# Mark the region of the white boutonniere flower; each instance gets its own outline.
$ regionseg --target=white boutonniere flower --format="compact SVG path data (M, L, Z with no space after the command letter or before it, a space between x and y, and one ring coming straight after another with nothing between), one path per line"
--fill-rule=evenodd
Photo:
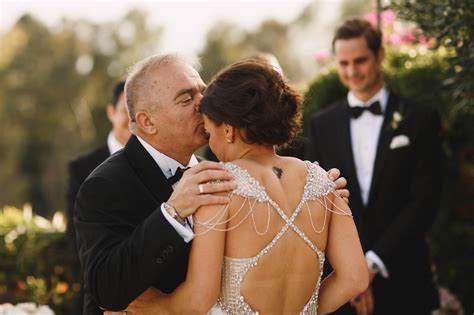
M395 111L394 113L393 111L392 119L390 123L390 125L393 130L397 129L399 125L403 119L403 117L401 113L397 111Z

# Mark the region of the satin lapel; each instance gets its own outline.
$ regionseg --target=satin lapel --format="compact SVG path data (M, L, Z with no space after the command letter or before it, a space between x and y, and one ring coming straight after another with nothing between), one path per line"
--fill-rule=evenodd
M143 183L158 201L164 201L168 200L173 191L171 186L155 161L149 154L136 137L133 134L125 147L125 151L130 163Z
M398 110L399 104L399 98L391 92L390 93L384 119L381 129L377 147L377 151L375 159L370 191L369 196L368 206L370 206L372 201L373 197L374 190L380 178L381 171L385 162L389 151L389 147L391 140L393 136L393 130L390 125L393 115L394 111Z
M341 175L347 178L349 185L347 186L351 188L351 194L350 199L357 198L357 203L362 204L360 189L356 172L353 154L351 136L350 125L350 121L351 117L349 107L346 99L340 105L338 117L342 117L342 123L340 124L340 128L336 128L340 133L337 139L339 139L339 147L341 151L341 157L343 164L343 172L345 172Z

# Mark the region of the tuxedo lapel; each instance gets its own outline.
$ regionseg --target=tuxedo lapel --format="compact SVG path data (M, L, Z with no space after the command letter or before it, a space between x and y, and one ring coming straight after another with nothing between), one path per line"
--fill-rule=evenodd
M389 151L390 142L393 136L393 129L391 125L392 118L395 111L399 110L399 98L391 92L390 93L389 98L385 112L383 124L382 124L379 138L378 142L376 155L375 160L369 195L368 205L370 206L373 196L374 190L380 177L381 173Z
M131 165L135 170L138 176L144 184L158 201L164 201L168 200L173 191L171 186L154 159L150 155L137 139L135 135L132 135L125 148L126 153Z
M343 169L345 170L344 176L348 179L349 183L349 187L352 187L351 195L350 199L357 198L357 203L362 204L361 194L355 167L351 137L350 124L351 114L350 116L350 110L346 99L339 106L339 111L338 116L342 118L342 123L340 124L340 128L335 129L340 133L337 138L339 141L338 145L341 151L341 157L343 165Z

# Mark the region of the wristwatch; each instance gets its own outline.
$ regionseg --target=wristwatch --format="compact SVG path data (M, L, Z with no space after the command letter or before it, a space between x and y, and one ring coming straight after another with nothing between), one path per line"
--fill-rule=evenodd
M180 217L178 213L174 207L165 202L163 205L164 210L174 219L179 223L184 226L186 225L186 220L181 217Z

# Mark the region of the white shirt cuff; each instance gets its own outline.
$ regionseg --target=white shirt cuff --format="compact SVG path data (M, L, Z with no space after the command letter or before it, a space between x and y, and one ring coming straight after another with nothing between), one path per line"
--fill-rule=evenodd
M387 269L385 265L378 255L374 252L371 250L370 250L366 252L365 257L368 264L371 263L373 263L377 265L380 270L380 273L382 277L387 279L389 278L389 274Z
M194 237L194 233L188 223L187 222L184 226L177 221L172 217L170 216L168 212L164 210L163 204L161 204L161 210L164 216L167 220L177 232L183 239L186 243L189 243Z

